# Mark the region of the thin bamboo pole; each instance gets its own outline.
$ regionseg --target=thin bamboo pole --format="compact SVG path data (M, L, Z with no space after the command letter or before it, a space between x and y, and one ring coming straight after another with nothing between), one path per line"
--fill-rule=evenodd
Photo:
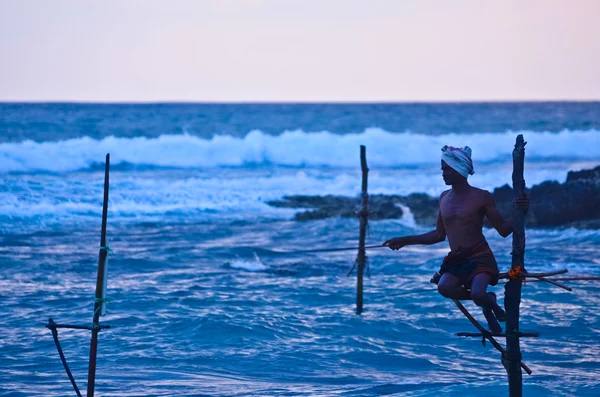
M366 147L362 144L360 147L360 152L362 175L361 204L361 209L359 213L360 222L359 247L357 261L357 284L356 307L357 314L361 314L363 310L363 284L364 272L367 259L366 255L365 246L366 230L368 222L368 195L367 191L368 181L368 170L366 158Z
M106 244L107 211L108 207L109 181L110 154L106 154L105 168L104 193L102 219L100 247L99 252L99 258L95 299L93 318L92 333L90 348L90 354L88 372L87 397L94 397L97 355L98 333L102 329L99 323L99 319L105 299L105 292L104 288L105 282L105 269L108 252L108 248Z

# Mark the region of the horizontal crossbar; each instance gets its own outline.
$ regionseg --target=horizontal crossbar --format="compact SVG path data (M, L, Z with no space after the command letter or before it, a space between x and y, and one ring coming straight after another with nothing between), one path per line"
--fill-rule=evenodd
M106 329L110 328L110 325L102 325L98 324L97 326L91 325L79 325L59 324L55 323L52 321L45 325L47 328L52 329L64 328L69 329L94 330L92 329Z
M485 336L481 333L463 332L462 332L455 334L460 337L482 337ZM519 332L518 336L521 337L539 337L539 333L523 333ZM500 333L502 334L492 335L495 337L506 337L506 333Z

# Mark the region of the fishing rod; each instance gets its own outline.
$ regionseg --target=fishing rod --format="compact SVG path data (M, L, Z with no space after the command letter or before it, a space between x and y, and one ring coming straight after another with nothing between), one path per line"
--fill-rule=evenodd
M317 249L307 250L285 251L272 251L273 253L284 254L302 254L313 253L330 252L351 251L355 251L359 249L359 247L345 247L343 248L333 248ZM387 245L372 245L370 246L365 246L364 249L387 248Z

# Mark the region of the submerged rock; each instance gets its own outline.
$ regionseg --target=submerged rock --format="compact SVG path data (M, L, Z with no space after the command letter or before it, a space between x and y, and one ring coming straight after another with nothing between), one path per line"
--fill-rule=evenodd
M369 220L395 219L402 218L404 214L403 206L408 208L414 217L416 222L420 224L435 224L438 208L438 200L422 193L416 193L408 196L390 195L369 195ZM327 196L303 196L286 196L282 200L267 202L272 206L282 208L305 208L309 210L296 213L295 219L299 221L322 219L332 217L356 217L361 205L361 197Z
M320 219L339 216L340 217L355 217L361 206L361 199L356 197L331 196L288 196L279 201L267 202L274 207L289 208L307 208L309 210L296 214L296 220L302 221ZM394 196L387 196L375 195L369 197L369 219L377 220L395 218L401 218L403 214L402 210Z
M527 227L554 227L559 226L600 229L600 166L593 169L568 173L567 181L561 184L555 181L547 181L526 190L532 204L526 219ZM438 210L438 199L421 193L417 193L406 196L392 195L369 195L369 220L376 220L401 218L404 214L403 207L409 208L417 224L424 226L434 226L437 218ZM297 221L321 219L332 217L355 217L360 208L361 202L359 197L329 196L286 196L282 200L267 202L273 207L308 209L295 215ZM496 189L492 192L500 212L506 217L510 217L512 213L513 192L511 187L505 185Z

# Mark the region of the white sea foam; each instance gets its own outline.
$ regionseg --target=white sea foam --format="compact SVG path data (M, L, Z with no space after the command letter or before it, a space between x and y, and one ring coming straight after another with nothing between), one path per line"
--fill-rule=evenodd
M241 259L236 259L230 262L229 265L231 268L244 270L254 272L266 271L269 267L263 264L258 256L255 252L253 261Z
M9 229L13 223L60 222L67 220L100 216L103 177L100 172L68 172L86 168L103 159L106 152L111 152L113 165L120 163L147 164L157 168L112 173L110 213L113 219L151 219L167 217L208 216L215 214L231 216L292 217L294 210L269 207L265 202L289 195L332 195L355 196L360 192L360 171L357 154L359 144L368 144L369 180L369 194L406 194L421 192L434 196L447 188L441 179L439 167L439 149L444 142L458 145L469 144L474 150L476 173L468 179L475 186L490 190L511 182L512 161L510 153L515 133L495 134L429 136L405 133L395 134L376 129L372 129L356 135L336 135L325 132L321 133L288 132L278 136L271 136L255 131L244 138L221 137L205 140L187 135L165 136L155 139L137 138L133 139L109 138L100 141L84 138L60 142L29 142L0 144L0 169L4 185L0 192L0 213ZM524 133L528 142L526 160L525 179L529 187L547 180L564 181L569 170L588 168L600 164L600 146L597 141L600 130L557 133ZM409 211L405 222L410 224ZM24 171L14 175L10 171Z
M141 219L159 217L220 214L245 214L252 213L262 216L290 218L294 211L270 207L266 202L279 199L287 195L331 195L356 196L360 191L361 176L359 169L293 169L285 168L263 172L253 169L239 169L215 171L181 170L147 170L142 172L113 174L109 207L111 218ZM76 173L72 174L30 174L4 175L4 190L0 191L0 214L15 219L47 218L59 221L75 217L96 217L100 215L103 176L98 173ZM377 169L372 167L369 177L369 194L405 195L420 192L435 196L448 187L442 181L438 165L430 164L411 169ZM578 168L578 163L558 162L530 163L526 168L526 180L528 187L551 178L563 182L569 168ZM511 181L511 163L505 164L484 164L479 167L479 172L469 179L474 186L490 190ZM411 223L408 211L405 223Z
M287 131L277 136L268 135L256 130L241 138L224 135L204 139L190 135L165 135L152 139L143 137L133 138L108 137L100 141L85 137L56 142L38 142L28 141L0 144L0 172L23 172L36 171L63 172L84 169L103 161L105 153L111 152L111 164L125 163L163 167L191 168L224 167L254 165L276 165L294 167L317 167L356 168L358 146L364 143L368 148L368 163L373 168L401 168L435 163L439 161L441 147L446 144L457 146L469 145L473 150L473 156L477 171L477 164L495 162L509 162L516 135L522 132L528 142L527 160L566 159L584 161L600 161L600 131L594 130L580 131L564 131L557 133L531 131L496 133L429 135L415 134L409 132L393 133L372 127L359 134L338 135L326 131L320 132Z
M397 205L402 209L403 213L401 220L402 224L412 228L416 228L417 227L415 219L413 214L409 207L401 204Z

